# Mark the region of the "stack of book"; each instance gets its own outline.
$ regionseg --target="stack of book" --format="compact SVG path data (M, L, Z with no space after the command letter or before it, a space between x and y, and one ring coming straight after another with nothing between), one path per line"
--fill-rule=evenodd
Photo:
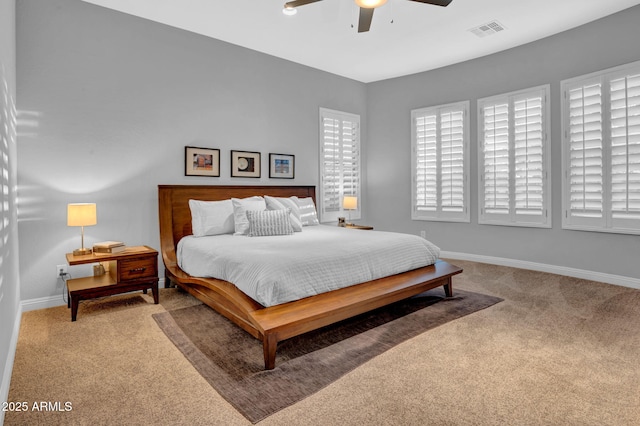
M127 248L123 242L115 241L105 241L103 242L95 243L93 246L93 252L97 254L109 254L118 253L123 251Z

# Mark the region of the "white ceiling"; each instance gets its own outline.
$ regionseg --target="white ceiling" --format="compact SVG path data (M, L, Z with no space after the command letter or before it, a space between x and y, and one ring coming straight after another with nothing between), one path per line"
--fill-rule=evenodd
M405 0L389 0L387 4L375 10L370 32L357 34L358 8L352 0L327 0L299 7L296 16L285 16L282 11L285 0L82 0L84 1L187 30L363 82L371 82L433 69L493 53L527 43L589 22L639 4L640 0L455 0L447 7L434 6ZM468 30L496 19L507 30L482 38L475 35Z

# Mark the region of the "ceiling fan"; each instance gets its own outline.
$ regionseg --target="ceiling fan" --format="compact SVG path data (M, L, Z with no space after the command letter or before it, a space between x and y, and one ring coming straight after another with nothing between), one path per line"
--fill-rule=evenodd
M354 0L356 4L360 7L358 29L358 33L369 31L371 24L375 8L384 5L388 0ZM295 11L295 8L301 6L317 2L323 0L295 0L287 2L284 6L285 10ZM416 2L446 7L453 1L451 0L408 0Z

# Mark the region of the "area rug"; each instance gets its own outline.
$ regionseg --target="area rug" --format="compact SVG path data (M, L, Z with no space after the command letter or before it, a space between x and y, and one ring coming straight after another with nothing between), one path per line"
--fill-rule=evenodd
M446 298L442 289L438 288L414 297L282 342L278 346L275 370L264 371L262 343L205 305L198 305L152 315L159 326L213 388L250 421L254 423L313 394L369 360L402 342L440 325L496 304L503 299L477 293L455 290L454 297Z

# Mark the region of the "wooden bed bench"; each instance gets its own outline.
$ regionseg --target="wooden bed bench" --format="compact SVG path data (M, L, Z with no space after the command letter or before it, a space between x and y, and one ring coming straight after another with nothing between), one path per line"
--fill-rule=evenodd
M189 199L212 201L253 196L257 195L311 197L315 200L315 186L210 186L160 185L159 191L160 239L163 259L165 266L165 285L176 284L242 328L263 343L265 369L274 369L278 342L407 298L443 285L446 296L452 296L452 277L462 272L460 268L442 261L426 267L309 297L296 301L270 307L264 307L243 293L232 284L219 279L192 277L177 267L176 246L181 237L191 234L191 217L188 203Z

